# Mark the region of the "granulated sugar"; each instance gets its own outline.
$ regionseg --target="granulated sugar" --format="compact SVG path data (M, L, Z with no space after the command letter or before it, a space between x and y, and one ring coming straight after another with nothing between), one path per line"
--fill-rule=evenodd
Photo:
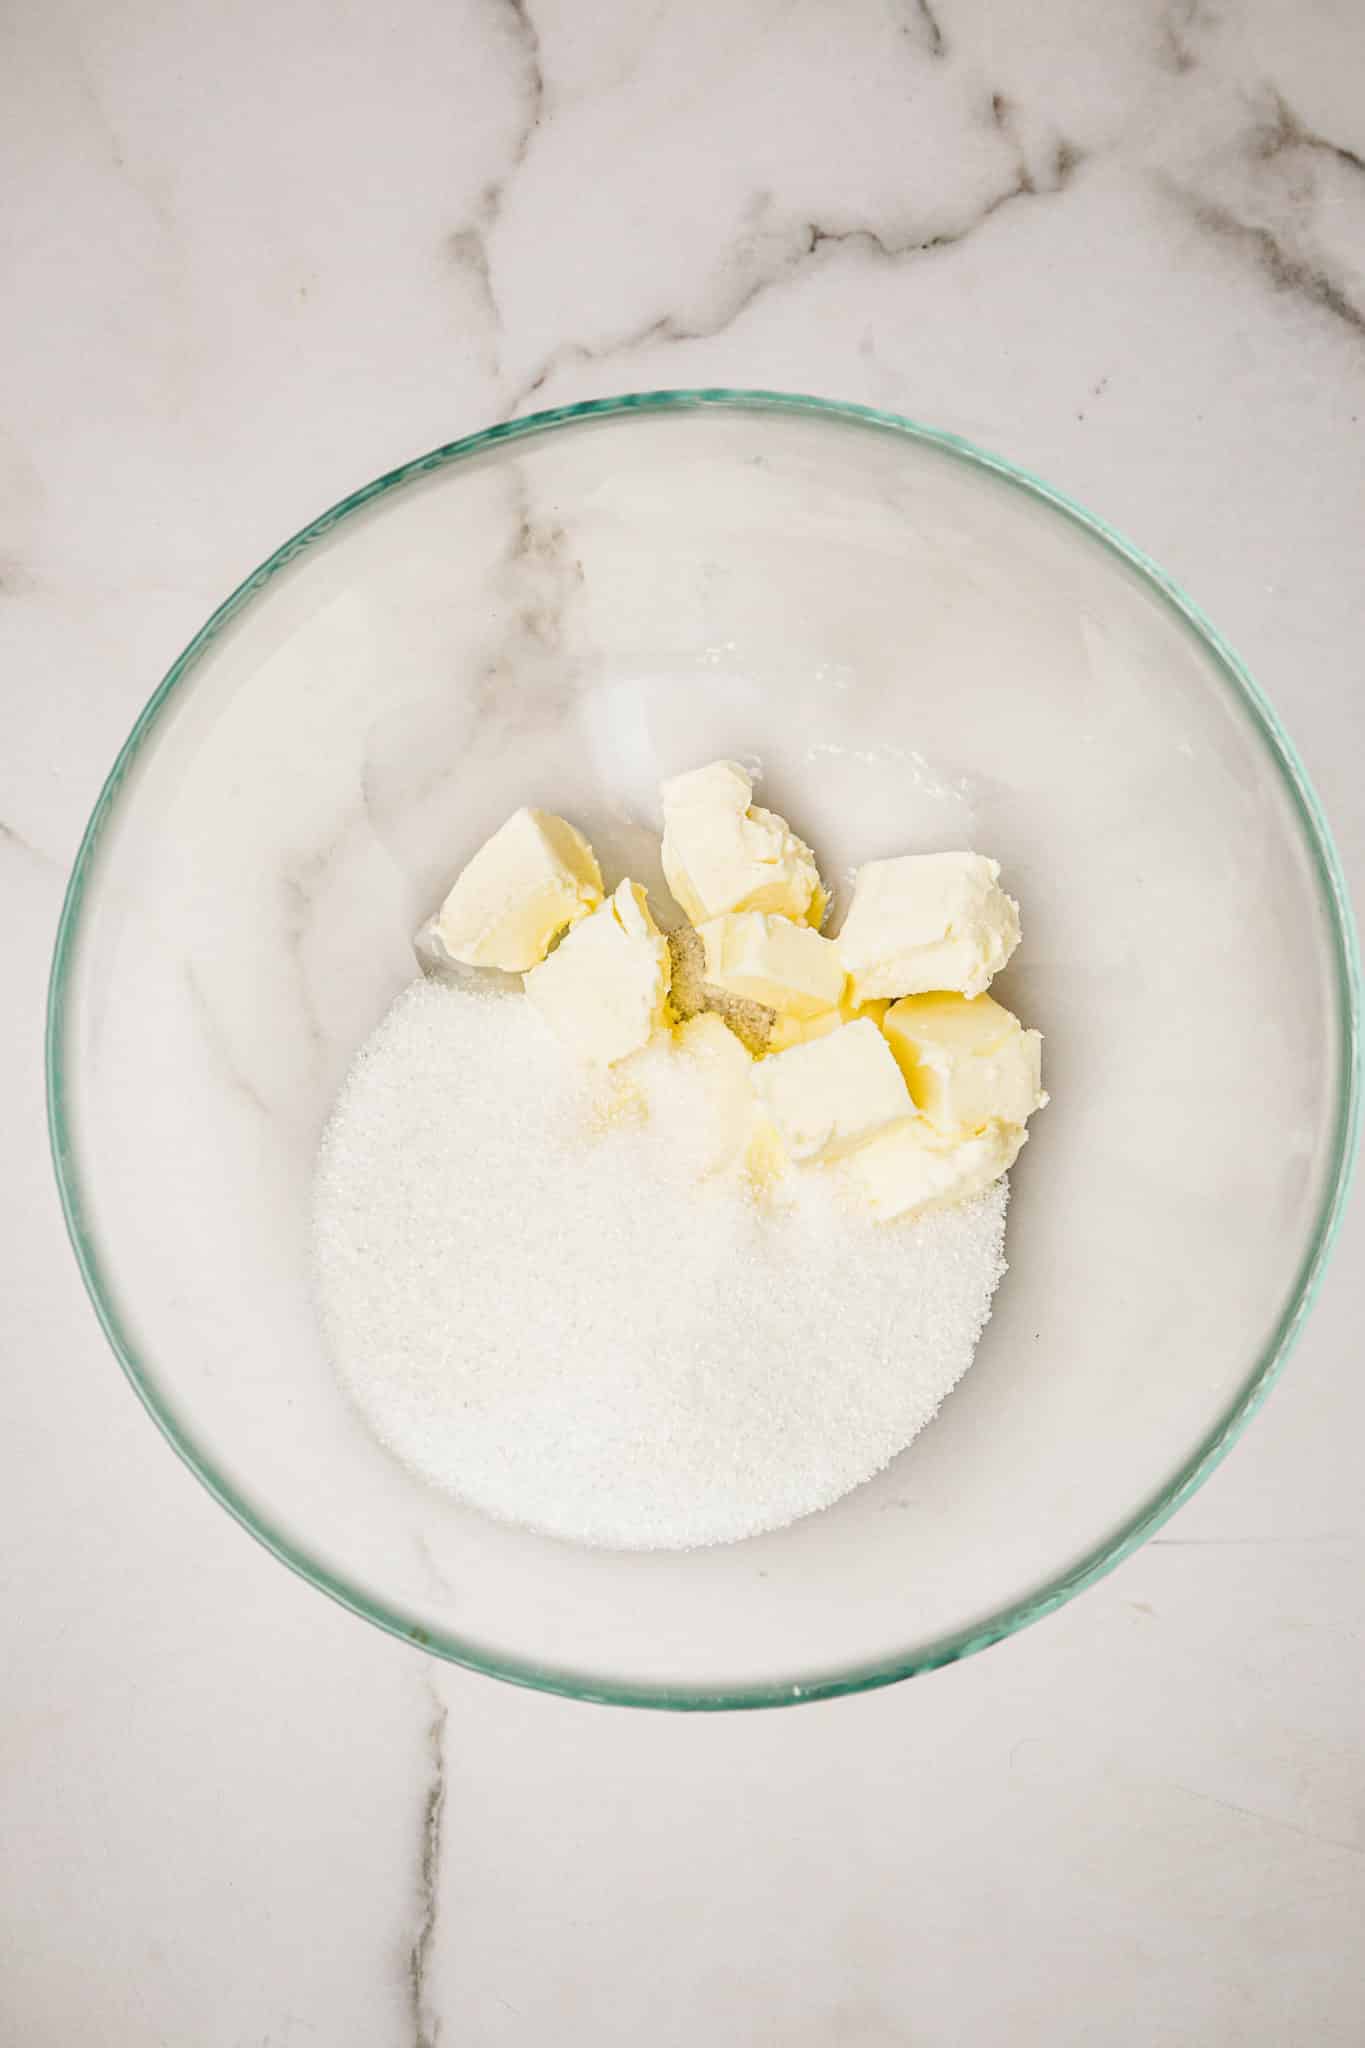
M422 981L400 997L357 1058L322 1144L315 1192L316 1281L326 1337L340 1377L378 1438L420 1476L490 1514L585 1543L626 1548L683 1548L755 1535L828 1505L882 1468L927 1423L969 1364L1002 1271L1005 1184L963 1207L888 1226L844 1211L821 1172L801 1174L793 1206L767 1211L719 1179L697 1184L670 1141L687 1114L603 1123L589 1087L521 997L471 995Z

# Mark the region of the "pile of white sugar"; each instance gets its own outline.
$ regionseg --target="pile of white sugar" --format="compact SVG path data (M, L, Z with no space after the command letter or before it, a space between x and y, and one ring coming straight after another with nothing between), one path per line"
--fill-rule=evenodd
M885 1466L925 1425L969 1365L1001 1273L1006 1184L960 1208L883 1225L840 1208L820 1172L805 1174L794 1206L767 1210L718 1180L699 1183L680 1167L670 1132L687 1114L603 1123L586 1083L525 1001L417 982L399 998L358 1056L322 1142L315 1195L316 1283L326 1339L342 1381L378 1438L417 1474L490 1514L584 1543L625 1548L681 1548L743 1538L825 1507Z

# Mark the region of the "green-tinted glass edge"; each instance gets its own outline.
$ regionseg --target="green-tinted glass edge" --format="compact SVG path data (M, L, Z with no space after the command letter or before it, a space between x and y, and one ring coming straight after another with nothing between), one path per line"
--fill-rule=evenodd
M827 1699L884 1686L961 1659L1046 1616L1120 1563L1169 1518L1212 1472L1263 1401L1285 1365L1315 1299L1341 1222L1354 1171L1360 1120L1360 953L1342 868L1316 793L1270 703L1229 645L1173 580L1114 529L1030 473L956 436L874 408L779 392L710 388L630 394L543 411L451 442L386 473L334 505L284 543L221 604L176 660L138 717L100 792L75 858L57 929L48 995L46 1027L47 1114L52 1155L68 1236L100 1325L140 1399L174 1449L225 1509L286 1565L356 1614L448 1661L512 1683L590 1701L677 1711L744 1709ZM704 408L815 414L907 437L992 473L1048 504L1139 570L1208 647L1258 729L1292 797L1312 851L1333 938L1340 1040L1336 1126L1331 1167L1317 1223L1286 1308L1240 1395L1170 1483L1130 1520L1122 1534L1097 1547L1063 1576L972 1626L907 1654L829 1676L711 1691L595 1681L581 1673L494 1657L378 1602L335 1575L260 1520L164 1407L123 1331L84 1219L80 1185L66 1111L66 1000L84 901L102 835L127 775L167 705L215 637L283 567L358 509L416 478L504 443L633 411L666 412Z

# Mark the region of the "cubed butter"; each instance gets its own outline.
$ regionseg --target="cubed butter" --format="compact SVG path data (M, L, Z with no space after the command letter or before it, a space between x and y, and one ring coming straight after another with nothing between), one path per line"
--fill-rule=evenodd
M786 917L758 911L741 911L709 919L696 928L703 944L705 984L772 1009L781 1017L808 1020L838 1009L847 977L835 945L806 924L799 924Z
M774 913L818 926L827 902L812 853L780 816L752 804L752 780L742 767L733 761L720 761L665 781L661 787L665 826L661 858L669 889L694 925L730 911L750 910Z
M839 1158L869 1141L877 1132L916 1113L902 1075L878 1026L870 1019L861 1019L812 1042L800 1044L763 1060L756 1072L757 1088L787 1155L795 1161L827 1161Z
M1028 1136L1023 1127L995 1123L971 1138L945 1137L923 1116L916 1116L877 1135L850 1156L841 1170L853 1199L881 1222L959 1203L980 1194L1011 1167Z
M941 1133L968 1136L995 1122L1021 1126L1047 1099L1041 1087L1041 1034L1023 1028L1016 1017L986 993L970 999L952 992L906 996L888 1010L881 1025L916 1106Z
M519 808L479 850L461 872L436 917L434 930L451 958L466 965L516 972L530 969L544 959L555 937L597 909L603 898L601 875L593 851L585 838L567 821L539 809Z
M807 1019L774 1013L772 1025L764 1043L756 1049L761 1055L772 1055L828 1036L833 1032L842 1028L849 1020L840 1009L831 1009Z
M651 916L645 889L626 879L602 906L573 926L553 953L524 976L524 991L556 1034L584 1059L603 1066L615 1063L643 1047L662 1020L669 982L669 946Z
M891 1004L885 999L877 999L861 1005L852 1004L846 992L838 1007L803 1020L789 1015L774 1014L774 1022L765 1044L758 1049L765 1053L774 1053L827 1036L831 1032L863 1017L869 1017L878 1024Z
M1018 905L999 887L999 863L972 852L897 857L866 863L857 872L853 897L837 941L855 1000L946 990L972 997L982 993L1013 952L1020 939Z

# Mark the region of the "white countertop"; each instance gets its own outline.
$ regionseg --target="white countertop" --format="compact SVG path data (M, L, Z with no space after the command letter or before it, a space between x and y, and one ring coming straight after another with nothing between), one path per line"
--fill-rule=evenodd
M631 388L719 383L804 389L904 411L1027 464L1123 529L1184 583L1251 663L1303 751L1357 891L1365 878L1363 468L1365 452L1365 12L1347 0L1038 0L1026 9L970 0L464 0L404 7L19 3L0 65L8 311L0 439L0 1074L1 1573L9 1638L0 1695L0 2033L23 2048L436 2048L638 2047L949 2048L1358 2043L1365 1858L1363 1207L1357 1201L1307 1335L1267 1410L1201 1495L1134 1559L1057 1616L969 1662L877 1695L783 1713L683 1719L567 1704L437 1666L335 1608L253 1545L174 1460L131 1396L85 1302L57 1215L41 1111L41 1003L64 875L109 760L157 678L216 601L287 533L370 474L508 412Z

